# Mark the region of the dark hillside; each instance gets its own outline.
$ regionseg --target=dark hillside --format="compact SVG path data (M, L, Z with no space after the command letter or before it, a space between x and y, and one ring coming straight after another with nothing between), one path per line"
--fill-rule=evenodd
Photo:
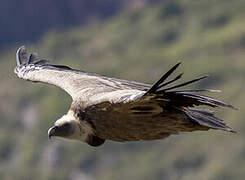
M0 47L2 46L6 47L6 44L12 43L15 44L19 42L32 42L38 40L43 33L49 30L55 29L58 30L64 30L76 26L81 25L85 25L94 21L103 21L109 18L114 16L119 13L125 8L130 8L143 7L146 3L150 2L154 2L157 0L101 0L92 0L94 1L86 0L43 0L39 1L27 0L1 0L0 11Z

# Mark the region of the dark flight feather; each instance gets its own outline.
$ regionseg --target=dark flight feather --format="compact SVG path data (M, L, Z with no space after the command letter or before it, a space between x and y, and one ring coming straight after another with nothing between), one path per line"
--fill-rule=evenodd
M30 64L36 62L38 57L37 53L31 53L28 59L27 64Z
M147 94L156 92L164 81L176 70L181 63L179 63L174 66L166 73L151 87L146 93Z
M182 73L175 78L174 79L162 84L157 88L160 89L165 86L167 86L167 85L172 83L178 80L182 77L183 73Z
M209 76L204 76L197 78L186 82L172 87L168 88L158 91L159 93L163 92L167 92L167 91L181 87L183 87L189 84L199 81L208 77Z

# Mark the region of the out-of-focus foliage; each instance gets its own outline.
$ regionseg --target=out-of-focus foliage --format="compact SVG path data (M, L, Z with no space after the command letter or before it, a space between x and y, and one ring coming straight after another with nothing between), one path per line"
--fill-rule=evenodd
M94 179L109 180L138 179L142 180L155 179L208 179L212 180L239 179L245 177L245 142L244 103L245 50L245 26L244 22L245 12L245 3L241 0L221 0L207 1L185 0L179 1L164 1L148 7L126 11L108 21L78 28L73 28L64 32L49 32L36 44L28 46L29 52L36 51L43 57L50 60L55 64L65 64L75 68L115 77L153 83L171 66L180 61L184 62L179 71L185 72L184 81L208 73L212 77L195 86L199 88L222 89L223 93L211 95L230 103L241 109L237 111L227 110L218 110L217 114L239 133L234 134L218 131L198 132L188 133L158 141L146 142L116 143L108 141L104 146L97 148L92 148L78 142L62 141L58 139L47 140L47 129L70 108L71 98L64 92L57 88L41 84L35 84L17 79L12 72L15 66L15 47L1 54L0 69L0 162L0 179Z
M10 43L14 45L19 41L26 42L32 42L39 39L42 34L46 31L52 29L66 29L70 27L77 26L83 24L88 24L96 20L105 20L119 13L122 9L127 8L136 8L139 6L143 6L150 2L158 1L156 0L92 0L47 0L35 1L31 0L1 0L0 11L0 47L7 47Z

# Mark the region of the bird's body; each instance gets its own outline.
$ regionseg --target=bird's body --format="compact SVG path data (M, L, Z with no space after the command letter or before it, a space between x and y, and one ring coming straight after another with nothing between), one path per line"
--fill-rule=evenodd
M157 82L152 86L147 84L107 77L72 69L66 66L54 65L47 64L46 60L37 60L36 54L31 54L28 60L26 57L26 50L22 46L17 52L17 65L15 72L20 78L36 82L42 82L52 84L60 87L70 94L73 100L71 107L68 113L56 122L54 127L50 128L49 132L49 136L57 136L82 141L87 143L92 146L99 146L106 140L120 141L118 142L161 139L180 132L189 132L199 130L218 129L233 132L230 128L223 123L223 121L214 116L212 111L193 109L194 106L205 105L213 107L223 106L233 108L232 106L206 96L198 95L194 93L205 90L188 90L176 91L175 89L199 80L206 77L197 78L191 81L167 88L164 87L171 84L180 78L182 74L167 82L165 81L173 71L177 68L179 64L176 65L171 69Z
M104 103L102 108L87 108L83 113L82 118L80 118L81 113L74 110L78 115L79 119L85 118L87 122L91 124L96 135L101 138L120 142L129 141L153 140L157 139L161 139L167 137L171 134L176 134L180 132L184 132L199 130L208 130L209 128L195 124L190 123L185 114L180 112L178 113L167 110L161 109L160 107L152 114L151 109L147 110L140 110L141 112L130 109L131 108L122 110L121 111L120 104L118 110L117 107L113 107L108 103L106 106Z

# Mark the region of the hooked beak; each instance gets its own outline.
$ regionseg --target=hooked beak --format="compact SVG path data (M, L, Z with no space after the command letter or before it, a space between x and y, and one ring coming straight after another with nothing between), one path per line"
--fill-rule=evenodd
M50 140L51 138L51 137L56 135L56 132L58 128L58 126L55 126L51 127L48 131L48 136Z

